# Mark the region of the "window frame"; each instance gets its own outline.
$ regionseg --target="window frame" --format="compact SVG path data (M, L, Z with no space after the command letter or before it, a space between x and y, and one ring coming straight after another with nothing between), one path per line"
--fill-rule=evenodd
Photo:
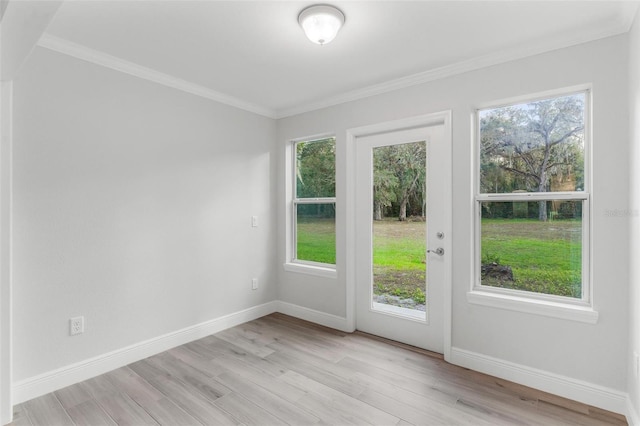
M298 138L291 140L288 145L288 165L287 169L288 181L288 190L287 198L289 206L287 208L287 226L288 234L287 241L286 260L284 265L284 269L289 272L303 273L328 278L337 278L337 273L336 264L332 264L300 259L297 258L297 207L300 205L333 204L337 212L337 197L317 197L299 198L297 195L297 144L302 142L309 143L319 142L324 140L333 138L335 143L338 141L334 133L326 133L308 137Z
M472 198L473 206L471 263L473 267L471 287L466 299L471 303L548 316L591 323L597 322L598 314L593 308L592 259L592 246L591 242L592 226L591 218L592 210L592 91L590 86L579 86L524 96L485 104L476 108L472 115L473 128L472 143L473 153ZM582 191L560 192L498 193L480 193L481 144L480 125L480 115L482 111L571 95L584 94L584 187ZM483 202L513 202L554 201L578 201L582 203L582 266L581 298L554 295L523 290L510 289L481 285L481 223Z

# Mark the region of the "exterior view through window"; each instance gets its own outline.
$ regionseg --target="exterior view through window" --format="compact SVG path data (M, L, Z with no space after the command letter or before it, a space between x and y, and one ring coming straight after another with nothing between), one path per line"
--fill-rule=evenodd
M374 302L406 308L418 311L425 311L426 307L426 168L426 143L423 141L373 148L373 221L372 225L373 239L373 287L372 291Z
M300 141L295 143L295 194L293 202L294 214L294 260L306 263L315 263L335 265L336 257L335 210L336 206L335 193L335 137L309 141Z
M514 290L585 300L588 296L588 279L587 275L588 249L589 177L585 159L587 142L586 124L588 91L479 111L479 179L476 200L478 212L479 284L486 287Z

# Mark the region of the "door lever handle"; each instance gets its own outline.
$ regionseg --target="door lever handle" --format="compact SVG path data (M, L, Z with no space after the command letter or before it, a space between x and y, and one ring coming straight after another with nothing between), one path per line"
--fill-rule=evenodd
M434 250L427 250L427 253L434 253L440 256L443 256L444 254L444 249L440 247Z

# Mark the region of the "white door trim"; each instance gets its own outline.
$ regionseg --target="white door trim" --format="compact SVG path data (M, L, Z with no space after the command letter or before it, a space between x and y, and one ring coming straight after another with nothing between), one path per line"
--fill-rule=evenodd
M12 122L13 86L11 81L1 82L0 91L0 240L0 424L5 424L12 421L13 413L11 387L12 389L12 349L11 345L12 339L11 335L12 331L11 323L12 319L11 288L11 224L12 176Z
M346 219L346 247L355 247L356 239L356 139L360 137L399 130L404 130L419 127L426 127L436 125L443 125L445 141L452 147L452 136L451 111L444 111L422 115L355 128L347 129L346 136L346 159L347 169L346 202L345 209L348 213ZM451 262L452 256L446 256L443 296L443 340L445 360L449 361L451 352L452 296L452 273ZM356 330L356 258L354 250L347 250L346 257L346 317L349 330ZM443 227L445 235L452 236L452 217L448 216ZM451 188L446 189L446 202L450 207L452 203ZM448 179L444 179L446 185L451 186L451 175ZM448 170L452 169L450 164Z

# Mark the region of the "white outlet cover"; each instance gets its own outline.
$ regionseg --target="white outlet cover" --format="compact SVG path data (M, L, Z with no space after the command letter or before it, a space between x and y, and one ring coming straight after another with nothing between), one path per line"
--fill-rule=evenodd
M70 331L70 335L75 335L80 334L84 332L84 317L80 316L81 317L75 317L70 319L69 321Z

